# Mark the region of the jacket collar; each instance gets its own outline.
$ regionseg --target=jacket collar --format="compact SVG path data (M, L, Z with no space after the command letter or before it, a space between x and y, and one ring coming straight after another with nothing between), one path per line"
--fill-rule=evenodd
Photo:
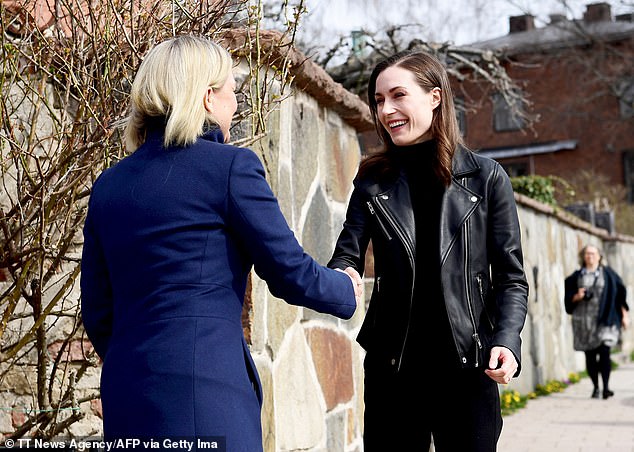
M456 180L479 172L481 168L476 158L476 154L460 145L454 154L452 161L452 175ZM361 181L357 179L357 183L363 187L370 195L377 195L393 188L397 184L404 182L407 178L404 170L400 170L400 176L394 181L382 182L378 182L372 179L368 179Z
M213 127L208 130L204 132L204 134L200 137L206 140L220 143L224 143L224 137L222 132L220 128L218 127Z
M146 120L147 126L147 137L146 141L162 141L165 133L165 128L166 120L162 117L153 117ZM224 137L220 128L214 125L204 131L200 137L205 140L220 143L224 143Z
M452 162L452 173L455 178L460 178L479 171L480 170L480 166L476 160L474 153L461 146L459 146L454 154Z

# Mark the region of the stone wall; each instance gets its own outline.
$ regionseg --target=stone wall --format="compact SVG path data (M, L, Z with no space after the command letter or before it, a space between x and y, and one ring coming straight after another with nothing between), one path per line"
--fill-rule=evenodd
M265 451L286 451L303 450L314 451L361 450L362 420L362 352L355 339L365 312L364 306L359 307L352 319L345 321L304 308L291 306L271 295L262 280L252 275L251 309L246 326L252 351L262 379L265 397L263 420ZM325 108L314 98L299 90L292 98L284 101L269 123L269 136L253 147L266 163L269 181L277 195L283 212L305 250L321 264L327 263L344 220L346 205L361 154L356 130L331 109Z

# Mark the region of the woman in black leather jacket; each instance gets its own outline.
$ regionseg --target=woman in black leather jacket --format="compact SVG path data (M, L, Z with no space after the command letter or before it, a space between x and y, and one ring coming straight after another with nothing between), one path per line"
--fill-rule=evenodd
M374 285L369 307L357 339L367 353L364 360L365 380L364 450L427 451L433 438L436 452L495 451L502 426L497 383L506 384L520 372L521 331L526 318L528 286L523 269L520 230L513 191L508 177L499 164L465 149L458 129L451 89L445 69L435 57L423 52L406 50L379 63L371 75L368 88L370 109L385 149L361 161L344 225L329 267L343 269L351 267L363 274L366 251L371 240L374 257Z

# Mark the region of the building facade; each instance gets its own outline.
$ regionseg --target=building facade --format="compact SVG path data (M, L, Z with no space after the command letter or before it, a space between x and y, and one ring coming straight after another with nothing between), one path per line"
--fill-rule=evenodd
M477 109L466 110L462 123L465 139L471 148L501 162L511 176L530 175L556 175L572 181L582 171L602 176L609 183L626 187L629 202L634 202L634 64L634 13L613 17L609 3L588 4L581 20L569 20L560 15L551 15L549 25L536 28L534 17L529 15L510 17L510 34L491 40L473 43L471 47L499 52L508 74L521 90L519 94L528 101L527 105L511 105L484 81L473 77L456 90L458 101L479 105ZM532 123L527 118L536 119Z

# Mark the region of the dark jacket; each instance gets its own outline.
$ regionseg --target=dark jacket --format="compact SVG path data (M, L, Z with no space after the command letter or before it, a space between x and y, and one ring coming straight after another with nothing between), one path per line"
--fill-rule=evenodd
M599 304L599 314L597 321L599 325L609 326L614 325L621 329L622 315L622 308L629 309L626 299L626 288L618 274L611 268L607 266L602 266L604 271L605 285L600 297ZM564 301L565 309L568 314L572 314L579 303L572 302L572 298L577 292L579 288L578 284L581 271L579 268L565 279L565 288Z
M271 293L287 302L345 318L351 317L357 305L349 276L321 266L304 252L288 225L266 180L261 162L252 151L224 144L221 133L213 132L187 147L162 148L163 130L155 130L138 150L102 174L93 186L84 232L81 284L83 321L87 333L102 361L101 390L105 437L110 438L173 438L215 437L226 442L221 450L250 452L262 450L261 413L262 394L260 380L243 334L241 316L248 276L252 268L265 280Z
M521 363L521 334L527 311L528 284L523 270L520 231L514 195L509 178L499 164L460 147L453 158L452 181L442 198L439 238L440 248L420 259L437 259L440 264L442 290L456 350L462 367L479 367L488 365L488 352L492 346L500 345L509 348ZM357 339L367 352L376 350L388 366L396 371L400 368L410 325L416 262L415 224L405 170L395 181L383 182L375 178L357 178L349 204L346 219L329 266L335 268L353 267L363 274L366 249L371 239L374 256L375 282L367 314Z

